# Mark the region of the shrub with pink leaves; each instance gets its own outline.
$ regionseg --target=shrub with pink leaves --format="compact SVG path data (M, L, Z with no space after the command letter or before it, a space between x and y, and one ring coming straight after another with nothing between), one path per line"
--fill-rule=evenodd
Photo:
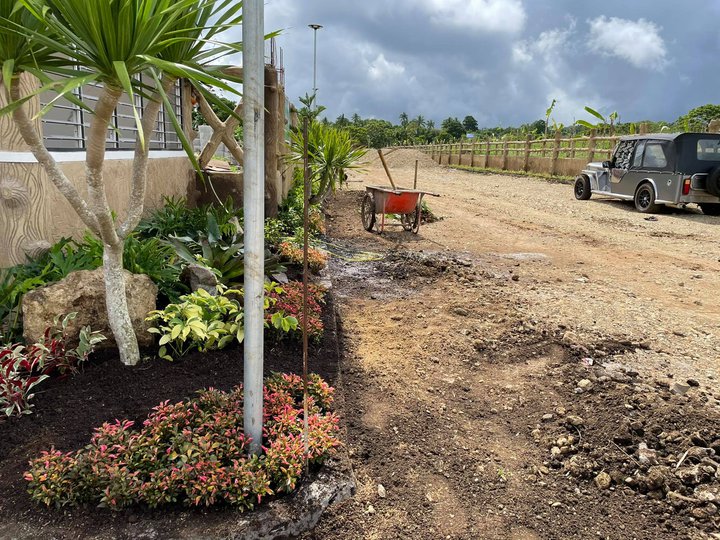
M151 507L176 503L192 506L227 504L243 508L252 508L266 497L294 490L302 474L306 457L310 464L319 464L339 445L337 416L327 410L332 404L333 389L315 374L309 378L308 452L306 456L303 434L303 380L296 375L274 374L267 381L264 390L265 421L262 456L248 456L246 449L249 441L243 433L243 394L241 386L230 392L208 389L199 392L196 398L173 404L164 402L157 406L140 427L127 420L104 424L96 429L88 446L75 452L65 453L52 449L30 462L30 469L25 475L32 499L49 506L96 504L116 509L135 504L144 504Z
M297 329L289 333L297 336L301 335L303 318L302 307L303 283L296 281L291 281L274 290L270 291L266 295L271 299L271 305L266 311L266 320L269 322L273 314L279 312L286 316L291 316L298 320ZM309 338L317 340L323 335L322 310L321 305L324 301L325 290L318 285L308 284L308 320L307 325Z

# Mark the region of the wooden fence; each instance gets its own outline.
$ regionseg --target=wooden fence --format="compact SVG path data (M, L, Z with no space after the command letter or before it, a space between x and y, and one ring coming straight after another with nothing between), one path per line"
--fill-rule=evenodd
M557 176L575 176L589 162L609 159L618 140L619 136L608 136L598 137L593 133L588 137L562 138L559 132L554 138L532 139L528 136L525 140L508 141L504 140L468 141L447 144L425 145L411 147L430 155L438 164L467 166L476 168L541 173Z

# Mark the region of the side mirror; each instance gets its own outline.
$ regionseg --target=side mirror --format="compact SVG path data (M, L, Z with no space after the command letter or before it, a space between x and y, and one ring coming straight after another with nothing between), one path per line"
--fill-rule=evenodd
M603 161L602 163L602 167L607 169L612 168L612 162L610 161Z

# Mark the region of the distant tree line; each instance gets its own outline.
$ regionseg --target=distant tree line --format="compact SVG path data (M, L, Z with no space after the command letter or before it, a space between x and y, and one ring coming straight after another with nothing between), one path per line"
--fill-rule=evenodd
M649 132L706 131L709 121L720 118L720 105L708 104L693 109L671 122L644 120L637 122L620 122L617 114L608 122L588 123L565 126L547 118L516 126L479 127L477 120L471 115L465 116L463 120L453 117L447 117L437 128L434 122L421 115L411 118L405 111L399 115L399 123L395 124L386 120L361 118L358 114L354 114L349 118L342 113L333 123L325 117L321 122L349 131L353 139L358 143L371 148L377 148L395 145L425 144L454 142L468 137L482 140L491 139L524 139L529 135L533 138L552 137L558 130L563 137L569 137L589 135L591 128L599 135L638 133L640 124L646 124Z

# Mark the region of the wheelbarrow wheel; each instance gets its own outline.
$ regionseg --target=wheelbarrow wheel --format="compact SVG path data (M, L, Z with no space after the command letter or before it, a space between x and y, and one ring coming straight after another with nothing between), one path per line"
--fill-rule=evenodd
M420 207L416 207L414 211L410 213L401 215L400 218L403 229L417 234L419 230L421 215Z
M373 195L371 193L367 192L364 196L361 207L361 211L363 226L367 231L372 231L374 225L376 220L375 209L375 203Z

